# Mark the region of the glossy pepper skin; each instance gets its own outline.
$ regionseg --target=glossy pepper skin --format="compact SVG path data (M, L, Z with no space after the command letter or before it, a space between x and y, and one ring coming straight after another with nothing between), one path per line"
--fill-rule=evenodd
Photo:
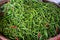
M9 40L9 39L1 35L0 36L0 40Z
M52 38L51 38L47 40L60 40L60 34Z
M59 7L60 7L60 0L42 0L42 2L48 2L53 3Z

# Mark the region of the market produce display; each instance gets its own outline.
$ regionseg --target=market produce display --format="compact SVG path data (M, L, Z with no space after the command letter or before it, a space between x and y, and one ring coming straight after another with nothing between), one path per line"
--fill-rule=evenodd
M28 0L10 0L10 2L6 4L3 6L2 6L4 14L4 16L2 17L0 17L0 33L2 33L8 38L11 40L39 40L37 39L42 40L47 40L47 39L52 37L56 35L57 35L58 31L58 28L60 28L60 8L59 8L53 4L51 3L46 3L34 1Z

